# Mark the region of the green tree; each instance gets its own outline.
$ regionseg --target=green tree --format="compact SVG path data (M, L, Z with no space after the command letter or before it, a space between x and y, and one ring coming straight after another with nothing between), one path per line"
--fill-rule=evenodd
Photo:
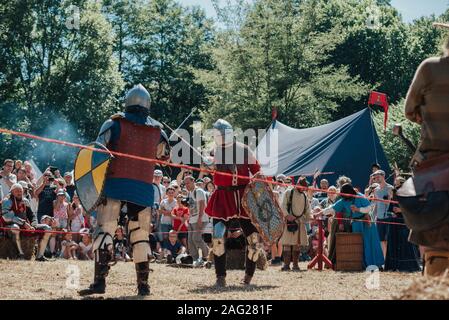
M0 89L1 113L8 116L0 118L0 124L9 128L42 134L55 123L71 123L74 127L75 140L93 140L100 125L105 120L104 115L112 113L118 106L117 97L124 85L121 76L117 69L117 60L112 56L113 40L111 27L102 14L99 5L94 1L85 0L71 1L26 1L22 0L8 1L1 0L0 7L2 19L0 23L0 50L2 57L0 69ZM12 148L8 143L0 145L1 151L12 156L23 156L36 145L30 141L24 145L17 145L18 149ZM61 127L51 135L61 138L65 128Z
M390 106L389 111L389 118L387 128L388 129L384 130L384 112L374 112L374 121L377 132L385 153L390 164L391 165L397 164L401 171L405 172L409 172L409 164L414 153L402 142L400 138L393 135L392 131L394 124L402 124L404 135L411 140L414 145L417 146L420 138L420 126L411 122L405 118L404 107L405 100L401 99L397 104Z
M179 124L193 108L202 109L206 107L205 90L203 85L196 82L194 71L198 69L212 69L213 67L210 55L207 49L213 42L214 34L213 21L206 18L204 11L197 7L185 8L176 1L172 0L155 0L153 1L141 1L133 4L132 10L124 11L121 19L126 20L126 27L129 32L129 36L125 42L124 54L119 53L124 64L122 71L129 84L134 83L142 83L148 88L153 99L152 108L152 116L172 124Z
M330 59L330 54L343 39L340 26L336 26L321 32L316 29L321 14L316 10L317 0L304 1L284 0L280 1L268 0L255 1L246 13L246 17L239 29L226 29L217 35L217 44L213 51L216 68L210 71L197 72L199 79L209 90L209 109L201 114L208 127L217 117L224 117L243 129L250 128L262 128L266 126L273 106L277 107L280 113L280 120L292 126L303 127L325 123L330 120L332 110L336 110L342 101L353 99L357 100L368 92L368 87L359 81L358 77L352 77L348 74L346 66L335 66ZM227 21L242 21L238 18L229 19L229 13L236 12L241 14L243 12L231 7L225 10Z

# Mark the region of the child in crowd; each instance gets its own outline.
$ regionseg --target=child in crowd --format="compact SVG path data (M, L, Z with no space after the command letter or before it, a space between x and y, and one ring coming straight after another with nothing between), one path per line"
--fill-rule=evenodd
M184 247L187 247L187 242L188 232L187 223L189 219L189 214L188 201L184 198L182 194L179 194L176 199L177 199L177 203L175 207L172 211L173 225L173 230L178 233L178 238Z
M131 259L128 254L128 244L127 239L124 234L124 230L122 226L119 226L116 230L115 235L113 241L115 258L119 261L131 261Z
M72 234L70 233L65 233L63 239L61 243L61 257L65 258L66 259L76 260L77 258L76 253L78 249L78 245L72 238ZM63 229L63 232L68 232L67 229Z
M89 229L85 228L84 228L80 230L81 237L81 241L79 244L79 256L81 260L92 260L94 259L92 247L92 237L90 233L89 235Z
M164 250L164 255L165 255L167 259L167 263L173 263L176 261L176 257L181 254L183 254L186 252L186 248L182 245L177 236L177 232L173 230L170 230L168 240L166 244L166 246Z

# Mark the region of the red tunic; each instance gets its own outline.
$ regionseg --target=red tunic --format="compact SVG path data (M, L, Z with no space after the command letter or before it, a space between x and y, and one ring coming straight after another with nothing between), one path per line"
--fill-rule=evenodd
M226 169L221 169L217 168L217 171L214 175L214 183L217 187L213 194L211 196L205 209L206 214L211 217L217 219L221 219L226 221L233 218L239 218L250 219L244 209L241 202L245 188L249 181L250 174L254 175L261 170L259 164L251 152L249 152L243 164L231 165ZM220 189L220 187L233 187L238 186L238 190L228 190ZM220 174L221 171L233 175L231 176ZM242 147L246 148L248 147L239 143L238 147ZM249 177L247 179L243 178L237 178L237 174L239 176Z

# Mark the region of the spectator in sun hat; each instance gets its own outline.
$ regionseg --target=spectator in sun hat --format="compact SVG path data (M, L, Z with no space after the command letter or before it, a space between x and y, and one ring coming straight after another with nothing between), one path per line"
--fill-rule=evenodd
M30 192L30 186L27 182L23 181L19 181L18 184L20 184L22 186L23 190L23 197L29 201L31 202L32 198L32 196ZM31 204L30 205L31 207Z
M163 174L161 170L157 169L154 171L153 180L153 184L159 188L159 202L165 197L166 187L160 182L162 182ZM157 193L157 190L156 191Z
M169 187L172 187L175 191L175 199L180 193L180 187L177 182L178 181L174 180L170 183Z
M162 181L162 185L166 188L170 185L171 181L171 179L167 176L163 176Z
M387 242L387 234L388 226L385 222L393 215L388 211L390 204L386 202L374 201L374 217L377 223L377 230L379 234L379 238L381 242L383 254L386 258ZM387 200L391 200L393 196L394 187L386 182L385 177L385 172L382 170L378 170L372 174L372 182L379 184L374 190L374 197L377 199Z
M70 198L72 200L76 189L74 184L73 177L71 172L65 172L63 177L66 185L65 188L66 191Z
M88 228L83 228L79 231L81 238L81 240L78 245L78 255L81 260L93 260L94 256L93 257L92 244L92 236L90 233Z
M57 198L53 202L53 215L55 219L58 223L58 227L60 228L64 228L64 229L68 227L68 217L71 216L71 208L66 198L66 193L63 189L59 189L56 194Z
M287 187L283 185L278 185L278 184L274 186L274 192L277 196L279 203L282 203L283 197ZM286 182L286 178L287 178L284 174L280 174L276 176L276 182L283 184L287 183Z
M195 181L195 182L198 187L204 190L205 188L204 180L200 178Z
M77 260L77 256L76 254L78 250L78 245L72 238L72 234L66 229L62 229L63 233L64 231L63 239L61 243L61 257L66 259Z

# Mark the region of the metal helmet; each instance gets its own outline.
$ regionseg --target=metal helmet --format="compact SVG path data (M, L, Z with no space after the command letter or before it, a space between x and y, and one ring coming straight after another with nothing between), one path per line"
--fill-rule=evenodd
M231 124L225 120L223 119L219 119L213 124L213 128L219 131L223 134L224 134L227 132L233 131L233 128Z
M218 119L213 125L214 131L215 129L214 136L214 140L216 145L219 146L226 145L224 146L229 145L233 143L233 128L230 123L225 120L221 119Z
M138 84L128 91L125 101L125 107L132 106L140 106L145 108L150 111L151 102L151 98L149 93L142 84Z

